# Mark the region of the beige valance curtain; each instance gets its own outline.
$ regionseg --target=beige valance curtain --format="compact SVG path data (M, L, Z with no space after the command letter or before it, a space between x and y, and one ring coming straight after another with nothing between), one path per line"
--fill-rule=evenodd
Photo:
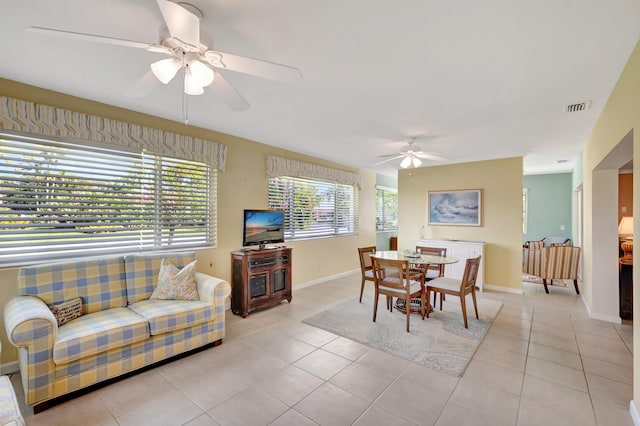
M224 171L226 160L226 145L152 128L115 120L7 97L0 97L0 129L23 132L65 139L69 138L95 142L122 147L147 150L157 154L166 155L188 160L203 162L220 171Z
M285 158L268 155L266 163L267 177L289 176L292 177L303 177L327 180L347 185L354 186L361 190L362 183L362 179L360 174L318 165Z

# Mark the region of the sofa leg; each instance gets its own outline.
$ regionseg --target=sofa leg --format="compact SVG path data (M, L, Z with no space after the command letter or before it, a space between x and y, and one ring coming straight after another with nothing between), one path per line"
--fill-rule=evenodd
M574 281L574 286L577 294L579 295L580 293L578 288L578 284L577 279L572 280Z
M543 279L543 283L544 287L546 293L549 294L549 291L547 285L547 280L545 279Z
M34 414L37 414L51 408L52 405L56 405L51 403L51 400L48 400L33 406L33 410Z

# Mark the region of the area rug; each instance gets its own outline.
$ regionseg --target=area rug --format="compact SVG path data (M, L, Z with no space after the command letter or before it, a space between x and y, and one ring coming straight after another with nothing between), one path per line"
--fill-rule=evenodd
M406 316L394 308L393 313L385 309L385 298L380 299L376 322L372 322L373 306L372 297L364 297L361 304L356 298L338 305L304 320L305 323L403 358L448 374L457 377L461 376L474 353L486 334L502 306L501 302L489 300L478 300L480 320L476 320L474 314L468 314L469 328L465 330L458 300L446 300L444 311L435 310L423 322L419 314L412 314L410 320L410 332L406 333Z
M543 285L543 279L535 276L523 273L522 278L523 282L533 283ZM570 284L570 280L555 279L553 280L548 280L547 284L552 285L556 287L568 287L567 280Z

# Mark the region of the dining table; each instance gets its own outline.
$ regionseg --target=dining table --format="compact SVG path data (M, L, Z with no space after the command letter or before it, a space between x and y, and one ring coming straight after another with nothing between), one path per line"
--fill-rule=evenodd
M377 251L369 255L373 258L392 260L407 260L410 266L418 267L428 265L442 265L451 264L459 262L459 259L453 256L439 256L421 253L416 251L404 250L387 250L383 251ZM410 308L412 312L420 312L420 299L412 299ZM405 304L403 299L396 299L395 308L404 313L405 311ZM426 309L430 312L434 310L428 300Z
M414 251L410 251L406 250L402 251L396 250L388 250L384 251L377 251L370 254L370 257L382 259L395 260L407 260L412 265L425 265L429 264L432 265L451 264L459 262L458 258L451 256L439 256L424 254Z

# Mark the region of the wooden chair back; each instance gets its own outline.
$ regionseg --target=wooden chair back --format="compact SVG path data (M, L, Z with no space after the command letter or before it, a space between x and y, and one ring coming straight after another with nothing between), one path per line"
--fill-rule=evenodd
M424 275L419 272L416 273L410 270L408 260L397 260L373 258L373 269L375 280L375 297L373 311L373 321L376 322L378 300L380 295L387 295L387 309L392 310L392 301L393 297L405 300L406 331L409 332L410 328L411 298L420 298L420 312L423 320L425 315L425 292Z
M475 291L475 287L478 274L481 256L474 258L468 258L466 262L465 269L461 283L460 294L463 296L472 292Z
M374 275L377 287L382 290L388 289L395 292L402 293L406 293L409 291L409 287L408 283L411 275L408 260L373 259L373 265ZM405 297L401 295L397 297Z
M445 267L444 263L439 265L426 265L423 269L425 276L425 280L429 280L438 277L444 276ZM416 246L416 251L419 251L423 254L444 257L446 256L447 248Z
M373 270L373 264L370 255L376 251L376 246L370 246L358 248L362 277L365 278L366 271Z
M371 254L376 252L376 246L368 246L366 247L362 247L358 249L361 271L361 288L359 301L362 302L364 290L365 281L374 281L373 269L373 265L371 257Z

